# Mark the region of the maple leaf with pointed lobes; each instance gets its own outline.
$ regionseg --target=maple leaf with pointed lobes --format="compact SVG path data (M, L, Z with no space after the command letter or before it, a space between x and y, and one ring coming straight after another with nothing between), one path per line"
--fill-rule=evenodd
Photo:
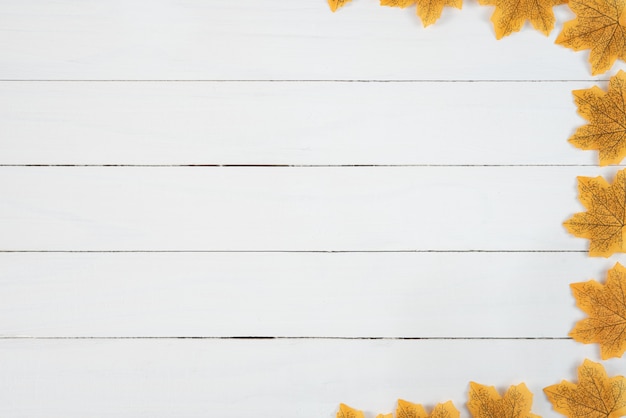
M581 283L574 283L570 285L577 302L577 306L587 314L588 318L579 321L569 334L574 340L585 343L600 343L601 355L604 360L614 357L621 357L626 350L626 268L618 263L608 272L605 286L593 280Z
M539 416L531 413L533 395L523 383L509 388L502 398L493 386L485 386L474 382L470 382L469 400L467 404L469 410L473 418L542 418Z
M462 8L462 0L380 0L380 4L383 6L397 7L404 8L417 4L417 13L421 20L424 27L428 26L435 23L440 18L445 6L454 7L460 9Z
M610 79L608 91L606 92L596 86L589 89L573 91L579 114L589 121L589 124L580 127L568 141L582 150L598 150L600 165L619 164L626 155L626 73L622 71Z
M626 415L626 378L619 376L608 378L605 370L602 365L585 359L583 364L578 368L578 385L564 380L561 383L544 388L544 392L556 411L568 417L577 418L617 418Z
M497 40L511 34L511 33L520 31L526 21L530 21L534 28L548 36L554 27L555 17L552 8L557 5L564 4L568 0L479 0L480 5L488 5L495 6L495 10L491 18L492 23L493 22Z
M344 404L340 404L339 410L336 415L336 418L364 418L364 416L363 412L352 408Z
M352 0L328 0L328 3L332 11L334 12L345 5L346 4Z
M577 51L590 49L589 62L591 63L593 75L604 73L609 70L617 59L626 60L626 0L569 0L569 6L576 15L575 19L565 23L562 31L556 39L556 43Z
M578 177L579 199L588 211L577 213L563 224L572 235L589 239L589 255L608 257L617 252L626 252L626 242L624 238L626 219L626 169L618 172L612 185L601 177Z
M396 411L396 418L459 418L460 414L459 412L450 401L445 403L436 405L431 414L426 413L425 409L420 404L416 404L402 400L398 400L398 405Z

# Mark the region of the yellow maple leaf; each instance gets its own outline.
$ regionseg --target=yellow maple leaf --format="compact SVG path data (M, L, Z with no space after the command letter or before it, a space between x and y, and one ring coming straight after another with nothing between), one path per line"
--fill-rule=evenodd
M558 384L547 387L543 390L556 411L568 417L601 418L617 418L626 415L626 378L619 376L608 378L605 370L602 365L585 359L583 364L578 368L578 384L574 384L565 380Z
M602 360L614 357L621 357L626 350L626 269L618 262L612 269L608 271L606 284L603 285L593 280L586 282L570 284L577 302L577 306L587 314L588 318L579 321L572 330L569 335L577 341L585 343L600 343Z
M397 7L404 8L411 6L417 3L417 13L421 20L424 27L434 24L441 16L443 10L445 6L454 7L460 9L462 8L462 0L380 0L380 4L383 6Z
M431 414L426 413L426 412L422 405L413 403L403 400L398 400L398 405L396 411L396 418L459 418L460 414L459 412L450 401L445 403L436 405Z
M352 408L342 403L343 404L340 404L339 410L336 415L336 418L364 418L364 416L363 412Z
M524 383L509 388L502 398L494 387L481 385L472 381L470 384L469 399L467 405L472 417L477 418L540 418L539 416L531 413L533 395L528 389Z
M393 418L393 414L389 413L391 414L378 414L376 418Z
M609 87L607 93L596 86L589 89L573 91L579 114L585 118L589 123L579 128L569 140L575 146L584 150L598 150L600 165L619 164L626 155L626 73L622 71L610 79Z
M591 64L593 75L604 73L609 70L617 59L626 60L626 14L625 10L626 0L569 0L569 6L576 15L575 19L566 23L555 42L576 51L590 49L589 60Z
M495 10L491 18L495 31L497 40L521 30L526 21L530 21L534 28L548 36L554 27L555 17L552 8L557 5L566 3L568 0L479 0L480 5L488 5L495 6Z
M608 257L616 252L626 252L626 241L624 237L626 218L626 169L618 172L612 184L609 184L603 177L578 177L579 199L588 211L576 213L573 217L563 224L570 233L576 236L589 239L589 255Z
M328 3L332 11L334 12L345 5L346 4L352 0L328 0Z

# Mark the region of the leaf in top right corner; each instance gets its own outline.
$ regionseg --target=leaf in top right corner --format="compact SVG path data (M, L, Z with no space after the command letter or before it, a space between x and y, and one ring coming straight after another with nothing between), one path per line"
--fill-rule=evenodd
M540 416L533 414L531 411L533 400L533 395L523 383L516 386L511 386L507 391L504 396L500 396L497 390L492 386L485 386L471 381L467 406L473 418L540 418Z
M586 282L570 284L579 308L589 316L578 322L569 334L574 340L584 343L599 343L602 359L608 359L614 357L621 357L626 350L626 269L618 262L612 269L608 271L606 283L603 285L593 280Z
M622 71L610 79L608 92L596 86L589 89L573 91L579 114L590 123L579 128L569 140L574 146L584 150L598 150L600 165L619 164L626 155L626 73Z
M626 60L626 0L569 0L569 6L576 15L575 19L565 23L562 31L557 38L556 43L577 51L590 49L589 61L591 65L593 75L602 74L609 70L617 59Z
M568 0L479 0L479 4L495 6L495 10L491 18L496 34L496 38L500 39L513 33L521 30L527 20L529 21L535 29L547 35L554 29L555 17L553 11L554 6L566 3Z
M608 377L602 365L585 359L583 364L578 368L578 385L564 380L559 384L547 387L543 390L556 411L570 418L616 418L626 416L626 379L622 376Z

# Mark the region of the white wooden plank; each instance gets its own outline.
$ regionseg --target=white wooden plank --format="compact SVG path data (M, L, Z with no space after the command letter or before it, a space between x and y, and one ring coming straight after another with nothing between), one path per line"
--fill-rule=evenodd
M593 86L590 82L544 83L194 83L6 83L0 85L0 163L5 164L486 164L593 164L597 162L597 153L577 150L566 141L576 127L585 123L576 113L570 91Z
M147 7L145 2L81 0L64 0L52 2L44 0L17 1L3 0L0 4L0 78L9 79L591 79L586 53L576 53L554 44L554 40L563 22L573 17L565 6L557 8L558 28L548 38L530 29L501 41L496 41L489 17L494 9L467 1L462 11L447 8L441 21L425 30L412 10L399 10L379 7L376 1L354 2L339 13L331 14L324 0L303 0L287 3L282 0L175 0L154 0Z
M0 336L77 337L263 336L368 337L564 337L583 314L575 308L568 284L593 278L602 280L612 263L580 254L459 253L300 254L10 254L0 254Z
M6 418L23 417L69 418L98 417L198 417L217 416L225 418L246 416L320 418L333 418L340 401L365 409L369 418L380 412L390 412L398 398L422 402L430 406L439 401L453 400L462 411L463 418L469 416L464 406L469 381L495 385L500 389L525 381L535 396L534 412L546 418L557 417L542 393L542 388L566 378L575 379L575 369L586 356L595 359L595 349L568 340L536 341L340 341L318 340L293 341L175 340L60 340L52 341L6 340L0 342L0 413ZM626 373L623 362L610 361L605 363L610 374Z
M594 167L433 167L297 168L227 168L213 167L145 168L3 167L0 171L0 218L3 233L0 237L0 250L311 250L584 250L587 241L571 237L560 224L583 206L576 202L576 176L615 172L615 168L600 170Z

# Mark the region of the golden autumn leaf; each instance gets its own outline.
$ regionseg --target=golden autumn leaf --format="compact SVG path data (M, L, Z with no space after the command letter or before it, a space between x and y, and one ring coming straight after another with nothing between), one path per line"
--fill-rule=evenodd
M568 417L585 418L616 418L626 415L626 378L619 376L608 378L605 370L602 365L585 359L583 364L578 368L578 384L574 384L565 380L558 384L547 387L543 390L556 411Z
M396 411L396 418L459 418L460 414L459 412L450 401L445 403L436 405L430 415L425 410L422 405L413 403L399 399Z
M608 271L606 284L603 285L593 280L586 282L570 284L577 302L577 306L587 314L588 318L582 320L577 323L569 335L577 341L585 343L599 343L600 345L602 359L622 356L626 350L626 269L618 262L612 269Z
M445 6L454 7L460 9L462 8L462 0L380 0L380 4L383 6L397 7L404 8L417 4L417 13L421 20L424 27L428 26L435 23L440 18Z
M533 395L523 383L509 388L502 398L494 386L485 386L474 382L470 382L469 400L467 404L469 410L473 418L540 418L539 416L531 413Z
M497 40L511 34L511 33L520 31L524 25L526 21L530 21L534 28L548 36L554 27L555 17L552 9L554 6L566 3L568 0L479 0L480 5L488 5L495 6L495 10L491 18L495 31Z
M626 0L569 0L569 6L576 15L575 19L566 23L556 40L556 43L577 51L590 49L589 62L591 63L593 75L601 74L609 70L617 59L626 60L626 15L625 10Z
M600 165L619 164L626 155L626 73L622 71L610 79L608 91L606 92L596 86L589 89L573 91L579 114L585 118L589 123L579 128L569 140L575 146L584 150L598 150Z
M391 414L378 414L376 418L393 418L393 414L389 413Z
M577 213L563 225L573 235L590 240L589 247L589 255L608 257L616 252L626 252L626 243L624 237L626 218L626 169L618 172L612 184L609 184L603 177L578 177L579 199L588 211Z
M345 5L346 4L352 0L328 0L328 3L332 11L334 12Z
M342 403L343 404L340 404L339 410L336 415L336 418L364 418L364 416L363 412L352 408Z

